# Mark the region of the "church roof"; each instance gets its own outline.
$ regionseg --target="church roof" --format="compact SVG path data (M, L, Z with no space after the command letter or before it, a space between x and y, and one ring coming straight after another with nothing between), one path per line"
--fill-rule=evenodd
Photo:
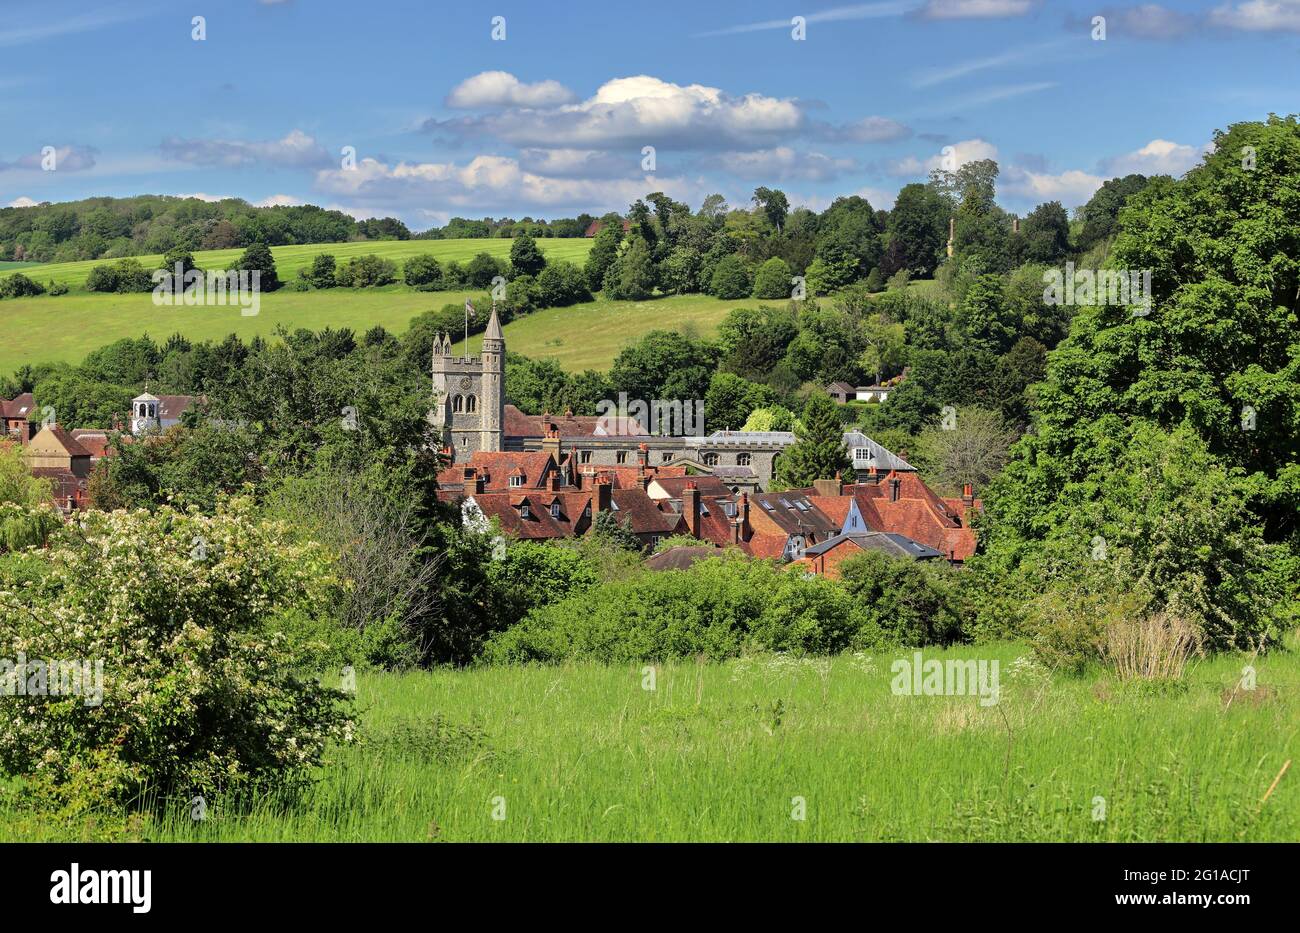
M484 333L484 338L489 339L502 340L503 336L495 304L494 305Z

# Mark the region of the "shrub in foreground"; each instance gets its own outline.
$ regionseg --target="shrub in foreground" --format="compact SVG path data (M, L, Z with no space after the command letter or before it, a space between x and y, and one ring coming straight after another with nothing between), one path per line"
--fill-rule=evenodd
M328 597L332 576L314 548L285 544L278 526L254 521L249 502L226 503L211 517L184 514L167 507L154 511L91 513L77 525L52 536L48 550L28 552L44 562L44 575L0 576L0 658L86 663L79 692L67 695L9 695L0 725L0 767L23 778L42 799L94 786L101 805L122 806L147 795L176 799L238 788L291 789L303 783L331 740L350 740L352 725L342 694L302 674L310 657L273 630L283 613L316 611ZM2 688L17 685L12 665L0 674ZM102 777L87 785L87 769Z

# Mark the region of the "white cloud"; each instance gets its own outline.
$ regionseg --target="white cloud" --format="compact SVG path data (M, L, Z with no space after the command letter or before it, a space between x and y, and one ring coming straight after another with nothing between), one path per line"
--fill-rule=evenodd
M1086 203L1106 179L1080 170L1069 170L1056 174L1032 171L1016 166L1008 166L998 180L999 193L1014 198L1023 198L1036 203L1058 200L1067 208Z
M1265 31L1277 31L1300 32L1300 0L1249 0L1245 2L1224 4L1211 11L1209 18L1211 24L1237 30L1256 32Z
M939 169L954 171L967 163L987 159L997 160L999 152L998 147L982 139L977 138L953 143L943 151L925 159L910 156L887 164L886 169L890 175L903 176L926 175L932 170Z
M575 99L575 94L556 81L546 80L529 84L520 81L513 75L503 71L487 71L464 80L448 94L445 102L448 107L463 109L499 108L510 107L552 107L569 103Z
M716 88L695 84L682 86L647 75L615 78L602 85L592 97L578 103L545 110L514 109L495 114L426 123L426 128L448 130L467 135L486 135L523 147L585 149L655 146L660 149L713 149L746 148L768 145L805 128L807 120L796 102L754 93L732 97Z
M20 196L8 204L7 207L21 208L37 206L39 202L25 196Z
M275 194L254 203L254 207L295 206L299 206L308 203L301 199L285 194Z
M1102 170L1109 176L1120 176L1137 173L1146 175L1163 174L1180 176L1199 162L1201 154L1207 150L1156 138L1136 151L1105 160L1101 164Z
M281 139L268 141L240 141L209 139L183 139L171 136L161 143L160 148L164 156L175 161L206 166L238 167L261 164L298 168L317 168L330 161L328 153L314 138L298 129L294 129Z
M358 209L365 208L410 211L473 211L477 217L485 211L588 210L594 212L623 208L649 190L660 190L682 200L699 199L698 185L663 176L603 180L544 176L524 169L515 158L480 154L466 163L399 163L393 167L370 158L362 159L354 170L322 170L316 174L316 188Z
M1038 4L1038 0L929 0L921 11L921 16L928 19L1002 18L1020 16L1032 11Z
M54 146L53 170L57 172L75 172L91 170L95 167L98 150L88 146ZM0 172L9 170L39 172L45 171L46 156L43 148L42 151L21 156L12 162L0 162Z

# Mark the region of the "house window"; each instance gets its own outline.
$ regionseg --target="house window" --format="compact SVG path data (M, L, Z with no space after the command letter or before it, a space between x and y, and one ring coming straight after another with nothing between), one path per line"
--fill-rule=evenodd
M616 464L625 464L627 460L627 451L618 451L616 454Z
M719 459L718 454L711 452L705 454L703 457L703 463L707 466L714 466L718 465L718 461Z
M464 411L464 397L460 395L455 395L453 398L453 403L452 405L454 413L460 413Z
M521 487L523 484L524 477L520 475L514 475L509 478L509 485L512 487Z
M736 461L738 466L751 466L751 455L747 453L741 453L737 455Z
M520 510L520 517L523 519L531 519L531 514L528 503L522 503Z
M552 503L550 507L550 511L552 518L558 519L560 516L560 503Z
M583 516L585 518L591 518L591 506L589 502L584 509Z
M854 457L855 461L871 461L871 452L869 448L854 448Z
M591 462L592 451L588 450L581 450L579 454L581 464L586 464Z
M466 397L465 406L465 411L468 413L472 413L476 412L476 396L471 394Z
M664 451L661 455L661 462L666 463L671 462L673 455L671 451Z

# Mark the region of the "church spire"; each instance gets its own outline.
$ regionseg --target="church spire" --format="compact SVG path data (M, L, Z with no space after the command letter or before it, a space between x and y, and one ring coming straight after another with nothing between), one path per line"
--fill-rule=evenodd
M496 308L496 305L494 301L491 314L484 333L484 339L502 340L503 336Z

